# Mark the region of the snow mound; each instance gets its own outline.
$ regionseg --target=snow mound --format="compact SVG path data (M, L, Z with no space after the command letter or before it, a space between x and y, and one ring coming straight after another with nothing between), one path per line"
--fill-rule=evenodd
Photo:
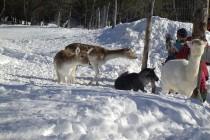
M151 87L146 87L148 93L129 91L120 91L113 88L114 81L118 75L128 70L132 72L138 72L140 71L146 20L143 19L135 22L117 25L115 29L107 28L96 30L89 30L77 28L69 29L60 28L20 27L9 27L1 28L0 37L0 139L3 140L104 140L150 140L154 139L161 140L167 139L174 140L178 139L183 140L189 139L196 140L200 139L204 140L208 140L210 136L210 96L207 97L208 102L202 104L196 100L187 99L180 95L165 95L161 90L159 83L157 83L158 95L151 94ZM75 42L100 45L109 49L125 47L130 47L136 50L139 57L137 60L113 59L102 66L99 82L100 86L95 86L94 83L88 84L95 74L93 70L89 67L79 67L77 71L77 83L72 85L56 83L56 79L53 64L53 58L58 51L62 49L68 44ZM151 45L150 47L148 67L156 67L155 71L159 77L163 59L165 59L167 54L164 45L166 33L171 33L174 38L177 29L184 27L191 33L192 23L183 23L157 17L153 17ZM207 40L210 35L207 31Z

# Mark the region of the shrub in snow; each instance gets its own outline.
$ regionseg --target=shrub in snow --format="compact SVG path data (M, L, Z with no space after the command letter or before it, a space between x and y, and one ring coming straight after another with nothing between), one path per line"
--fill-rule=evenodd
M204 51L205 45L206 47L206 42L202 41L198 39L195 39L190 42L188 42L188 44L190 47L191 48L191 52L189 60L182 59L172 60L169 61L163 65L161 74L161 78L162 86L163 90L168 91L175 91L187 96L190 97L197 84L197 76L198 74L201 57Z

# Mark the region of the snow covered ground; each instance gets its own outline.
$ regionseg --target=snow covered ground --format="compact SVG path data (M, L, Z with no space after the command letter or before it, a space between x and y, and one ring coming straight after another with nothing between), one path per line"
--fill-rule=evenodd
M166 95L161 92L160 82L157 83L158 89L158 94L151 94L151 89L149 85L147 88L148 93L129 91L121 91L113 89L113 84L118 75L126 71L135 72L139 72L144 44L143 39L144 39L145 19L138 21L119 25L113 29L107 28L98 30L74 29L52 28L30 27L13 27L4 25L0 30L0 140L166 140L210 140L210 96L204 104L196 100L188 99L180 95ZM115 59L108 62L102 67L102 74L99 82L100 87L93 84L87 85L94 75L94 71L89 67L79 67L77 73L77 83L73 85L59 84L55 82L55 75L52 61L55 54L67 45L74 42L102 45L107 48L114 49L112 48L130 47L136 50L139 57L137 60ZM192 24L172 21L157 17L153 17L152 38L150 55L149 56L149 67L156 67L156 72L160 78L161 63L163 62L167 55L164 45L166 33L171 33L175 39L176 29L184 27L190 32L192 29ZM210 33L207 31L207 39L210 40Z

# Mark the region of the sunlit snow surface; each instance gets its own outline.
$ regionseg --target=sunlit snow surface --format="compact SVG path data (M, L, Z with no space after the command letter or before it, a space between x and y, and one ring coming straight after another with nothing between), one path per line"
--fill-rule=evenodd
M148 93L129 91L121 91L113 89L114 80L122 73L126 71L135 72L139 73L144 44L144 40L145 18L135 22L117 25L115 29L107 28L96 30L76 29L50 28L15 26L0 26L0 140L166 140L210 140L210 96L204 104L196 100L188 99L180 95L167 95L161 92L160 82L157 83L157 94L151 94L151 89L149 85L146 89ZM56 83L56 78L53 65L53 58L58 51L62 49L68 44L75 42L100 45L109 49L126 47L130 47L137 51L138 56L138 60L115 59L108 62L102 66L100 78L99 82L100 86L93 84L88 84L94 75L94 71L89 67L79 67L77 73L77 83L73 85L61 84ZM154 16L153 20L152 35L149 59L149 67L155 67L155 70L159 77L161 76L160 70L167 53L164 47L165 34L170 32L175 40L176 30L182 27L186 27L189 33L192 29L192 24L186 23L176 22ZM210 33L207 31L207 39L210 40Z

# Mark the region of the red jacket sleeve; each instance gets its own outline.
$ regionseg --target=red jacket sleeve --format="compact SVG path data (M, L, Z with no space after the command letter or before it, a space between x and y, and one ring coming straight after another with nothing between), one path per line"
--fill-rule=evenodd
M204 74L207 81L209 76L209 75L206 63L203 61L201 63L201 70Z
M190 53L190 48L186 45L184 45L180 50L180 51L176 53L176 59L188 59L188 57Z

